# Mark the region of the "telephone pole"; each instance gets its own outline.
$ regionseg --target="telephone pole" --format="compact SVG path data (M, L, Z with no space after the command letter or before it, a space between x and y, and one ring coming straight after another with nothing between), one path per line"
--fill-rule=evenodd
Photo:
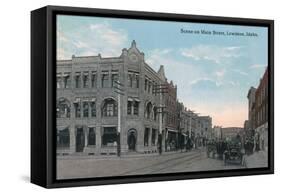
M166 84L156 84L153 90L154 95L155 94L159 94L160 104L159 102L159 107L157 107L157 112L159 115L159 131L161 135L160 142L158 142L159 144L159 154L163 153L162 152L162 142L163 138L165 143L166 140L166 137L162 137L164 136L163 123L163 117L165 106L166 105L162 103L163 99L163 94L168 92L168 88Z
M118 129L117 138L117 154L120 158L121 154L121 133L122 135L121 130L121 94L123 97L124 93L124 88L123 90L124 85L120 83L120 81L118 80L116 81L114 81L114 92L117 93L118 107L118 122L117 131Z

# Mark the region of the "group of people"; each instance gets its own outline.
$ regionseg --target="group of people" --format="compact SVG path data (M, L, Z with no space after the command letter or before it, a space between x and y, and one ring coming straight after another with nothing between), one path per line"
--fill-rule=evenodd
M255 146L254 139L252 138L246 138L244 145L245 153L246 154L248 155L253 154L254 150L254 146L255 148L256 146L256 151L259 151L259 144L258 144Z
M186 136L186 140L182 139L180 146L180 148L181 152L185 150L185 151L189 151L193 148L194 144L194 142L191 138L187 137Z
M211 140L207 142L207 147L206 152L207 150L207 155L208 157L212 157L215 158L216 156L220 159L223 159L223 155L227 148L227 142L224 140Z
M177 145L175 141L171 141L170 143L166 143L165 146L166 152L168 147L168 146L173 147L175 151L176 150L181 150L181 152L186 151L186 152L191 150L194 146L194 141L193 139L189 137L184 137L184 136L177 142L179 142ZM158 137L158 152L161 156L162 150L162 137L160 134Z
M214 159L215 155L216 155L218 159L223 159L223 155L229 148L230 147L235 147L236 149L241 151L244 150L244 153L248 155L253 154L254 151L259 151L260 149L259 143L258 141L254 141L254 138L246 138L242 145L242 143L241 138L237 137L230 140L215 140L213 139L208 141L207 143L207 147L206 152L207 150L207 156L209 157L213 156Z

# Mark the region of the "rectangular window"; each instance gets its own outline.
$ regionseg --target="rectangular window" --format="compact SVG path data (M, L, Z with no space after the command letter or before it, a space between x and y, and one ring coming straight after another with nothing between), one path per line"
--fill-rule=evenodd
M107 111L106 115L109 116L113 116L114 114L114 104L112 103L108 103L107 106L106 111Z
M81 86L81 73L80 72L76 72L75 77L75 88L80 88Z
M137 74L135 75L136 81L136 88L139 88L139 74Z
M148 146L149 136L149 128L145 128L144 139L144 146Z
M75 110L75 116L76 118L80 118L81 116L81 110L80 103L76 103L74 104Z
M91 86L92 88L96 88L97 86L97 78L96 73L94 70L91 75Z
M128 101L127 106L127 114L130 115L132 114L131 109L132 111L132 101Z
M96 117L96 103L95 102L91 102L91 115L92 117Z
M159 87L157 83L155 81L154 90L154 95L156 96L159 91L158 92L158 87Z
M64 80L64 88L70 88L71 83L70 80L70 73L64 73L63 80L64 78L63 82Z
M89 129L88 138L88 145L96 145L96 137L95 128L94 127L90 127Z
M151 142L153 146L156 144L156 129L152 129L152 135Z
M89 86L89 77L88 72L84 72L83 75L83 88L88 88Z
M116 127L104 127L104 131L102 137L102 145L105 146L117 146L117 132Z
M69 129L67 128L62 130L57 130L57 147L60 148L64 148L69 147L70 143L70 138Z
M132 88L133 86L133 74L132 73L128 73L128 87Z
M147 90L148 86L148 81L149 80L145 79L145 92Z
M135 101L134 104L134 115L138 115L139 113L139 102Z
M148 93L152 92L151 91L151 81L148 81Z
M108 73L104 73L103 75L102 73L102 87L104 88L109 87L109 74Z
M89 117L89 103L87 102L83 102L83 117Z
M112 80L111 87L114 87L115 86L115 82L119 81L118 80L118 75L119 74L115 73L113 74L112 75Z

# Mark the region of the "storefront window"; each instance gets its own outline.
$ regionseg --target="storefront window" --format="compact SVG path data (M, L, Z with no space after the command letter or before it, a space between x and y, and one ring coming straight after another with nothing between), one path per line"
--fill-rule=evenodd
M116 127L104 127L104 129L102 139L102 145L105 146L116 146L117 144L117 131Z
M57 147L60 148L65 148L69 147L70 143L70 139L69 130L70 129L66 128L62 130L57 130Z
M144 146L148 146L149 138L149 128L145 128L144 139Z
M94 127L90 127L89 129L88 140L88 145L96 145L96 137L95 128Z

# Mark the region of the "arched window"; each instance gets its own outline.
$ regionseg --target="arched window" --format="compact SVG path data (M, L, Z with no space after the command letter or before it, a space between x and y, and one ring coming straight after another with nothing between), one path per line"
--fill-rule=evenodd
M70 118L70 103L67 99L63 98L59 98L61 99L58 99L57 104L57 118Z
M114 99L110 98L108 98L103 101L102 110L102 116L109 117L113 116L117 116L117 103Z

